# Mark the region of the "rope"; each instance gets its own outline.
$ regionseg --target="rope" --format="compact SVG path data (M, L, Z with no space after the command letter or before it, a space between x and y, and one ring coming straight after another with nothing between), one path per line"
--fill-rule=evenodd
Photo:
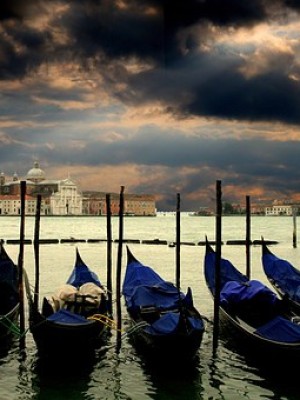
M92 316L87 318L88 320L92 320L97 321L102 323L108 327L117 331L122 332L123 330L121 329L119 330L115 321L107 316L103 314L95 314Z
M137 331L138 330L150 324L146 323L148 322L142 321L136 324L125 332L123 329L118 329L115 321L107 316L102 314L95 314L92 316L87 318L87 319L92 320L94 320L102 323L108 327L112 329L114 329L119 332L124 332L121 336L121 340Z
M121 337L121 339L125 338L125 337L130 335L144 327L150 325L147 322L143 321L140 322L136 324L125 332L123 334Z
M144 321L140 321L142 322L136 324L131 328L129 329L121 335L120 340L121 341L126 337L130 335L136 331L144 327L150 325L146 322ZM101 347L102 352L103 351L107 351L111 349L115 348L116 344L110 344L112 345L106 346Z
M21 337L25 336L28 331L28 329L22 334L21 335L21 331L18 325L14 324L8 317L4 316L2 316L1 320L0 318L0 323L8 330L13 334L19 337Z

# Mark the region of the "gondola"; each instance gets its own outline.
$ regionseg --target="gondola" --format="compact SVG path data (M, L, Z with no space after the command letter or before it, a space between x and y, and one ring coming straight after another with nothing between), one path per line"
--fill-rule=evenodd
M288 303L292 310L300 316L300 271L293 266L289 261L280 258L271 252L264 241L262 241L262 261L263 269L269 281L281 298L287 303Z
M279 298L274 292L261 282L256 280L250 280L235 268L229 260L221 258L220 263L220 283L219 312L221 332L228 341L256 361L264 363L278 363L282 361L290 363L294 359L300 360L300 326L287 307L284 301ZM217 255L207 241L204 265L205 282L214 298L216 291L215 280L217 261Z
M2 242L0 240L0 347L7 346L13 336L13 334L18 332L19 306L18 275L18 267L14 263L5 250Z
M107 298L104 288L96 274L90 270L88 266L84 263L76 247L76 258L73 270L65 284L60 287L52 296L43 298L41 310L39 310L31 295L28 277L26 276L25 282L27 295L29 302L29 327L32 334L40 355L50 357L65 356L78 358L82 356L87 356L104 342L107 331L107 326L109 321L107 315Z
M137 349L145 355L153 360L157 359L165 361L176 359L188 360L194 358L200 346L205 327L202 317L193 304L193 299L191 289L189 288L186 295L178 290L175 285L162 279L152 268L144 265L136 259L127 246L127 265L122 289L122 293L125 299L125 304L131 323L131 336Z

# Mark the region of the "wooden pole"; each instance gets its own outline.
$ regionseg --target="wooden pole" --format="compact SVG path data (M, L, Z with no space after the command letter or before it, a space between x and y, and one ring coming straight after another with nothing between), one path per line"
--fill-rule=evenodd
M110 194L106 194L106 210L107 232L107 285L108 307L108 313L111 318L113 314L112 301L112 239L111 218L111 213Z
M34 301L34 306L35 310L38 310L39 304L39 279L40 275L39 260L39 248L40 228L40 224L41 202L41 196L39 193L37 196L37 201L35 219L34 243L35 267L35 280Z
M121 343L121 329L122 325L121 314L121 273L122 257L123 235L123 225L124 203L124 186L121 186L120 194L119 215L119 234L118 251L117 262L116 285L116 302L117 324L117 353L120 349Z
M222 202L221 181L217 180L216 183L216 254L215 277L215 284L214 307L214 316L213 339L213 351L217 351L216 350L218 346L219 328L219 317L220 295L220 271L221 257L222 235L221 233L222 229L221 219L222 217Z
M294 206L293 211L293 247L296 248L297 248L297 222L296 220L297 210Z
M251 266L250 253L251 233L251 220L250 222L251 216L250 197L251 196L246 196L246 275L249 280L251 276Z
M176 285L178 290L180 290L181 273L180 268L180 241L181 241L180 234L180 195L181 194L177 193L177 198L176 217Z
M19 288L20 310L20 350L24 350L25 346L25 326L24 303L24 299L23 276L23 271L24 249L25 222L25 210L26 188L26 181L20 181L20 214L21 218L20 227L20 247L18 260L19 280Z

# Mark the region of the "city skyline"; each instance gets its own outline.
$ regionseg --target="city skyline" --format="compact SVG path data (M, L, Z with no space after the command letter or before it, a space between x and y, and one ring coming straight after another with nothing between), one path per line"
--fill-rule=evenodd
M222 180L223 201L243 203L247 194L254 200L300 199L299 121L300 89L299 2L283 0L255 0L251 2L238 2L234 0L173 1L145 0L84 0L44 2L37 0L13 0L0 3L0 143L1 171L10 177L15 173L23 177L36 159L51 179L61 179L70 176L81 189L118 193L121 185L129 193L147 193L156 195L156 205L159 210L175 210L177 193L181 193L181 210L196 210L201 206L214 205L216 180Z

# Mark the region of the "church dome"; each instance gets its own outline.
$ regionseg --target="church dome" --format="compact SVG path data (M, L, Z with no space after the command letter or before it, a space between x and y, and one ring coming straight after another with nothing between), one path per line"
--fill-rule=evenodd
M43 180L45 180L45 172L39 167L39 163L37 161L34 163L34 167L27 172L27 174L26 179L35 182L39 182Z

